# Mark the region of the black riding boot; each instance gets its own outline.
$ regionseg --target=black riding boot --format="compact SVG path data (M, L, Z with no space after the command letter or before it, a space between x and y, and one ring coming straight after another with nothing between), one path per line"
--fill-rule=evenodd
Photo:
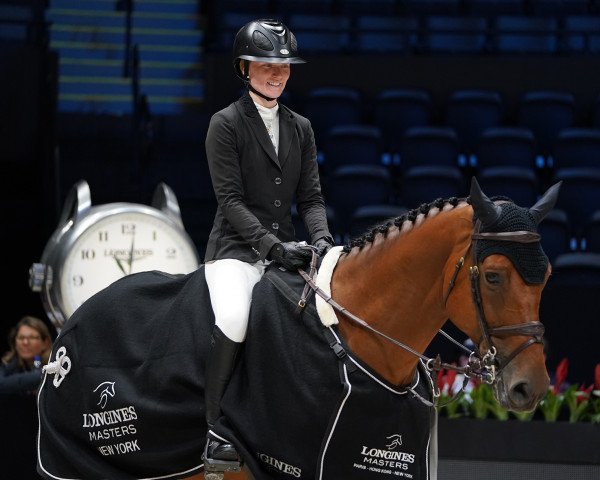
M237 353L241 344L231 340L221 331L219 327L215 326L211 338L211 347L207 362L205 384L205 394L206 416L208 428L212 428L221 415L220 402L231 376L235 363ZM209 437L204 454L206 466L211 463L239 462L239 457L235 448L232 444Z

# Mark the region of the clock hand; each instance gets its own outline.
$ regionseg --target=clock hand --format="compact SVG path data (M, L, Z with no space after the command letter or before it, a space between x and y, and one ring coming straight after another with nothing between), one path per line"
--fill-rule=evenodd
M125 270L125 269L122 264L120 259L115 255L113 257L115 260L120 270L122 271L123 275L127 275L127 273Z
M130 250L129 255L128 261L129 269L129 274L131 274L132 270L132 265L134 258L133 259L134 251L134 237L132 237L132 241Z

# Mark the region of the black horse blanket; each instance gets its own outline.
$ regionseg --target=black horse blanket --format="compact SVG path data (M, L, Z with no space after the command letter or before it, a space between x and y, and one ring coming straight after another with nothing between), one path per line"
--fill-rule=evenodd
M202 269L183 277L151 272L127 276L90 299L75 312L55 342L52 355L53 367L45 376L38 399L40 421L38 471L46 478L94 479L183 478L202 469L201 456L206 436L203 397L205 359L214 319ZM320 322L312 299L302 311L297 305L304 283L298 275L270 267L255 289L247 340L222 403L224 415L209 434L228 439L235 443L255 479L388 479L400 477L424 480L435 479L436 462L435 409L431 406L432 392L431 377L420 367L411 388L402 390L386 383L350 353L334 327L326 328Z

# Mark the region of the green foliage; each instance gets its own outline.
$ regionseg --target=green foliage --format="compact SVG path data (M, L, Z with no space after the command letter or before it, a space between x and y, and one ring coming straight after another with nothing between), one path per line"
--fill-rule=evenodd
M458 393L455 395L449 395L444 393L440 395L438 402L438 407L439 411L444 411L445 415L449 418L457 418L461 417L465 415L464 410L464 403L463 399L464 395L463 393Z
M591 399L588 407L590 415L590 421L593 423L600 423L600 390L595 390Z
M559 393L555 394L551 388L539 404L537 408L542 413L545 420L549 422L553 422L557 420L564 400L564 395Z
M600 372L600 368L596 367L596 390L592 390L593 386L587 386L575 384L569 385L565 383L567 373L568 363L565 359L560 365L555 376L556 380L555 384L550 387L545 396L532 412L509 412L499 405L494 396L492 387L486 383L468 385L466 392L455 398L447 393L454 380L452 376L449 382L447 376L440 374L438 383L445 388L438 402L438 409L440 414L449 418L468 417L479 419L491 418L506 420L512 417L522 421L529 421L539 419L549 422L567 420L572 423L583 422L600 423L600 391L598 387Z

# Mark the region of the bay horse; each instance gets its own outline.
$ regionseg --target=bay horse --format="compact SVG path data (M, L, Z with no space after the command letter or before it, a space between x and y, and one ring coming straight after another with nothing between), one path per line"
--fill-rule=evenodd
M246 463L242 473L225 473L225 479L344 478L378 479L393 476L427 480L436 479L436 388L432 373L442 368L456 368L467 376L492 384L496 398L502 407L516 412L533 410L549 387L542 343L543 330L538 311L542 291L552 269L541 247L537 225L555 205L560 184L554 185L530 208L520 207L505 199L490 201L473 178L469 199L439 199L377 226L343 248L335 247L325 256L316 275L314 261L309 272L285 272L273 265L255 287L247 341L222 402L224 416L208 434L232 440ZM46 478L203 478L201 456L207 432L204 421L203 390L205 359L213 321L202 269L181 277L151 271L125 277L88 300L73 314L58 337L39 394L38 471ZM466 366L456 367L422 354L448 318L478 346ZM109 395L99 400L96 388L110 385Z

